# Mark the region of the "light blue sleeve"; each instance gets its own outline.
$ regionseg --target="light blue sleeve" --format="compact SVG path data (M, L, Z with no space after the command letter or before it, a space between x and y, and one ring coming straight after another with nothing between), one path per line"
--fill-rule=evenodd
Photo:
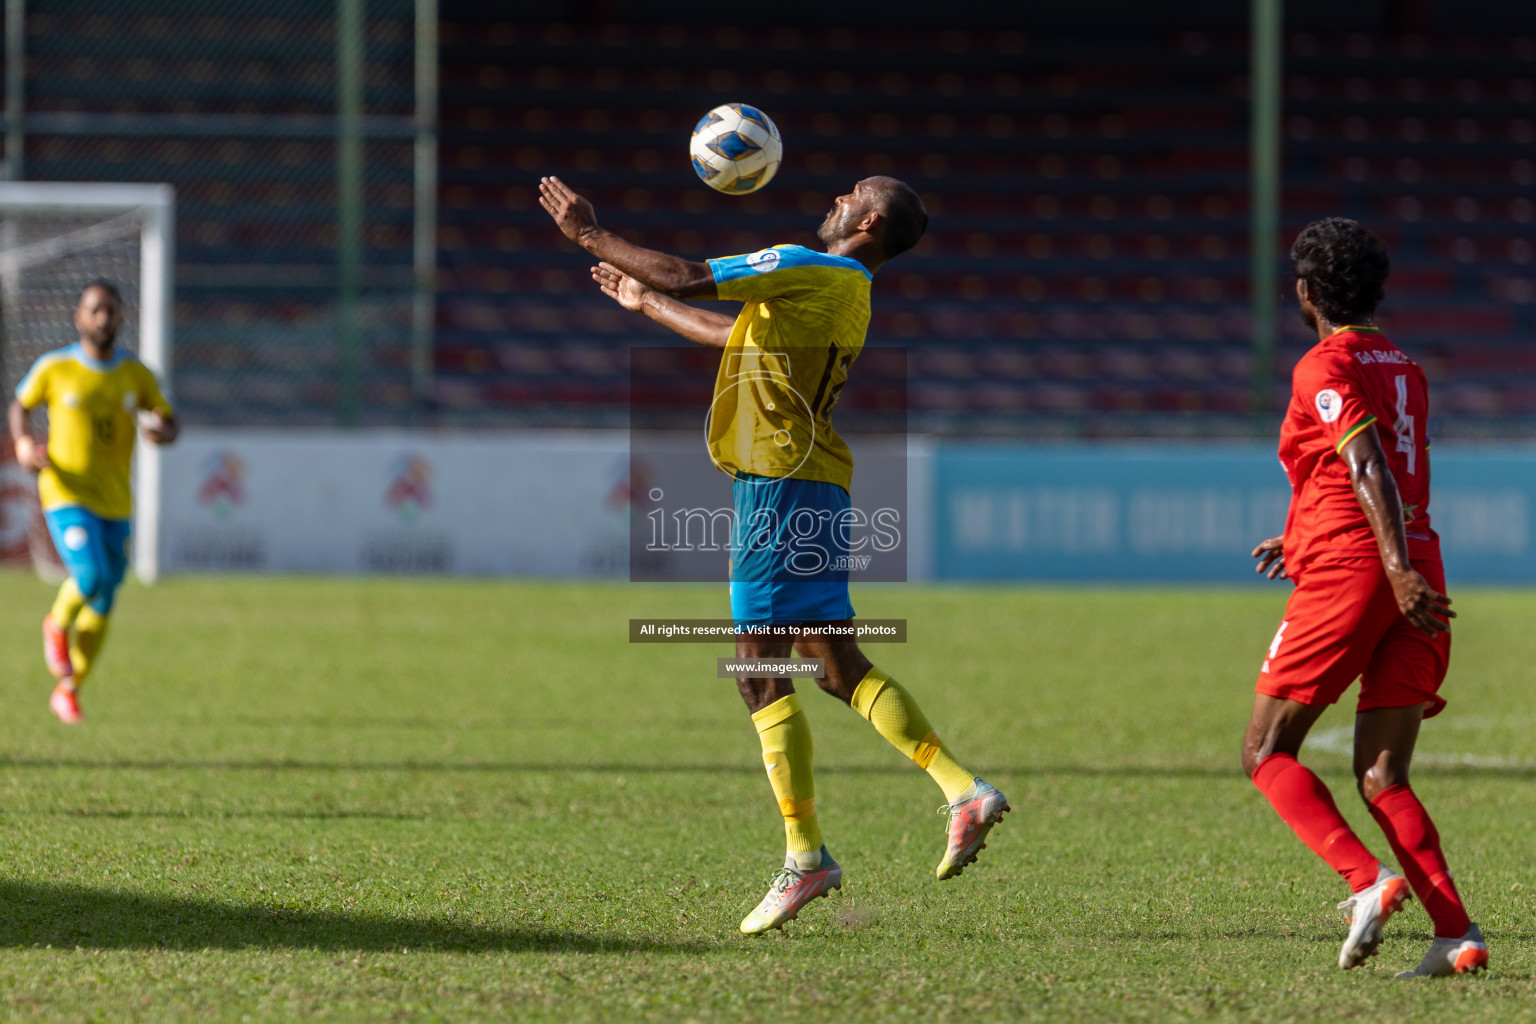
M814 251L803 246L785 244L746 254L710 259L708 262L717 285L779 270L800 267L828 267L836 269L858 270L868 277L872 276L857 260Z
M44 378L44 372L46 367L59 359L57 353L48 353L36 359L15 389L14 396L28 409L34 408L47 399Z
M747 301L760 301L782 296L807 283L805 275L792 271L857 271L870 278L869 272L857 260L813 251L800 245L781 245L747 254L708 260L720 298Z

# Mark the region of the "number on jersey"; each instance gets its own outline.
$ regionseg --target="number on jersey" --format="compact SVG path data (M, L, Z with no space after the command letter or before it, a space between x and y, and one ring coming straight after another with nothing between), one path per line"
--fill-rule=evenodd
M1407 469L1410 474L1416 474L1416 447L1414 440L1415 418L1407 412L1408 394L1408 379L1406 375L1398 375L1395 379L1397 395L1397 418L1394 428L1396 436L1396 450L1406 456Z

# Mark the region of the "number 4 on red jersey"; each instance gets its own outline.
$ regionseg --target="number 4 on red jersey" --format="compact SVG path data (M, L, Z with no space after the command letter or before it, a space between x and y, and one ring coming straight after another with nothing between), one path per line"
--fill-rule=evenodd
M1286 564L1294 574L1320 558L1378 557L1376 542L1353 491L1341 449L1364 430L1377 429L1404 507L1411 557L1438 557L1438 540L1429 522L1428 389L1423 370L1372 326L1345 326L1323 340L1299 361L1293 373L1293 394L1281 432L1280 458L1292 483L1293 495L1286 531Z

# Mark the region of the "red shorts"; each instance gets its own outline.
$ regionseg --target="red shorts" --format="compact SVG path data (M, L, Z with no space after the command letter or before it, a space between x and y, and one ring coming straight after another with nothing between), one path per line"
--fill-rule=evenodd
M1256 687L1256 692L1309 705L1334 704L1356 678L1362 679L1357 711L1427 703L1425 718L1439 713L1447 702L1437 694L1449 666L1450 634L1444 631L1432 640L1402 616L1380 561L1373 559L1309 567L1299 580L1287 604L1285 616L1269 648ZM1439 561L1413 562L1413 566L1437 592L1445 593L1444 568Z

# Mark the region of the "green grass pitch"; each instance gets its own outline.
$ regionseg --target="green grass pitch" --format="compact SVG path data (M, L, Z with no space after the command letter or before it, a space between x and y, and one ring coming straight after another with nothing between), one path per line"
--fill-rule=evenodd
M782 933L747 940L735 930L782 856L782 834L749 720L730 683L713 679L718 646L627 645L628 617L724 615L725 588L479 582L189 579L124 590L102 666L85 693L86 725L70 730L50 717L37 628L52 590L25 574L0 575L0 830L0 1011L10 1019L131 1020L832 1020L1536 1020L1536 713L1536 593L1463 589L1447 712L1425 728L1415 783L1437 819L1461 887L1492 945L1493 970L1481 978L1399 984L1391 973L1417 964L1431 931L1417 903L1392 923L1378 959L1353 973L1336 970L1344 885L1298 843L1238 771L1237 752L1257 665L1283 607L1284 589L863 588L854 597L863 615L909 619L911 642L869 650L915 694L962 761L1008 791L1014 808L977 865L947 884L932 878L943 840L939 790L845 707L812 691L806 701L817 741L819 803L830 847L848 872L842 894L816 903ZM1307 754L1374 851L1387 848L1352 792L1339 740L1351 717L1337 708L1324 717L1325 742Z

